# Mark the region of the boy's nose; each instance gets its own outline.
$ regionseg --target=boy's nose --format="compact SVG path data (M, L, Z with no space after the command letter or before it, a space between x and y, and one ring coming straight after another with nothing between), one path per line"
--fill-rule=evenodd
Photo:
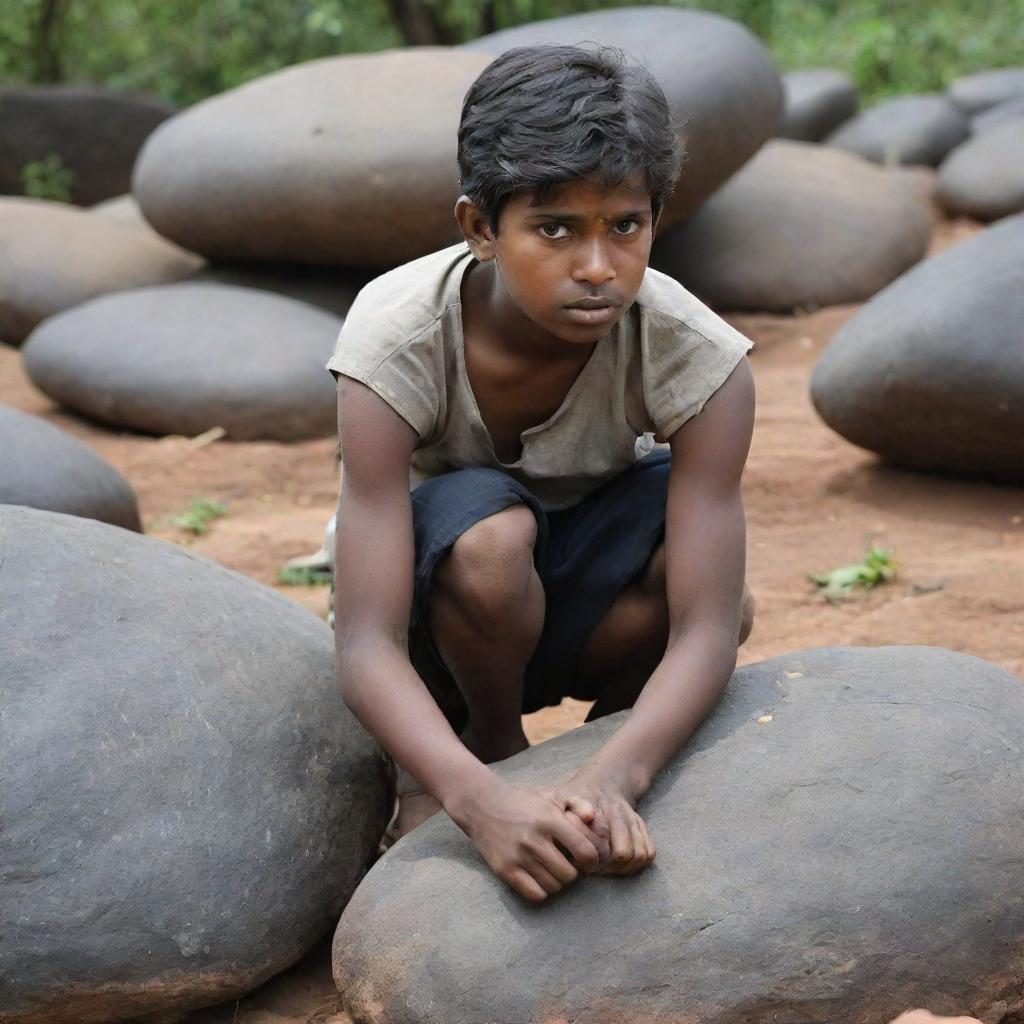
M613 264L606 246L595 240L591 242L582 244L577 251L577 257L572 277L575 281L588 283L597 287L616 277Z

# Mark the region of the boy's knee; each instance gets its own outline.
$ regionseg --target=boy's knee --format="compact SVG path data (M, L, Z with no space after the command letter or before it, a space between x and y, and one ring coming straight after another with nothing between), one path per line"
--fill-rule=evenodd
M533 551L537 533L537 523L532 511L527 506L517 505L479 521L459 537L435 573L435 585L473 620L500 618L521 605L525 588L534 571Z
M745 588L744 593L741 611L741 620L738 644L742 645L751 633L756 611L756 602L752 594L749 589Z

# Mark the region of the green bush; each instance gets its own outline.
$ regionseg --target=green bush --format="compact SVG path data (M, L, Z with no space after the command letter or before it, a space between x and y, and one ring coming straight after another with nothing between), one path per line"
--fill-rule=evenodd
M283 66L334 53L366 51L401 45L404 39L391 12L404 4L396 0L75 0L4 0L5 13L0 20L0 80L42 81L58 77L104 83L120 89L153 92L185 105ZM1024 46L1024 0L734 0L676 1L676 6L700 7L742 22L763 39L782 69L833 65L853 75L866 101L894 93L942 89L956 76L982 69L1021 63ZM419 3L446 38L456 41L469 39L490 26L504 27L549 16L621 5L625 0L405 0L404 5Z
M50 200L71 203L71 190L74 180L74 173L65 166L59 154L51 153L41 160L30 162L22 167L20 173L24 195L33 198Z

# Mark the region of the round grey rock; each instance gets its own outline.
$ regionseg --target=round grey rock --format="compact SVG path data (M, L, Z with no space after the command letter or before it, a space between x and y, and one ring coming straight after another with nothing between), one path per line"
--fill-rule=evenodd
M208 264L192 280L196 282L209 282L249 288L270 292L313 305L341 317L346 315L360 289L376 276L375 272L289 265L231 264Z
M165 124L148 139L136 164L133 191L146 217L158 232L185 248L224 262L251 260L354 267L390 267L455 242L458 231L452 210L458 197L457 132L463 96L488 60L482 56L438 48L416 48L319 59L281 70L194 105Z
M799 141L817 142L856 114L858 106L858 90L849 76L837 69L825 68L795 70L782 76L785 97L783 121L776 135Z
M1024 95L1024 67L1012 67L984 71L958 79L948 88L948 94L956 105L969 114L974 114L1012 98Z
M47 421L0 404L0 504L20 505L95 519L131 530L142 531L135 494L115 468L84 444Z
M155 128L175 112L175 107L156 97L130 95L95 86L65 85L41 85L0 88L0 193L21 195L24 191L21 172L25 165L56 154L72 173L71 198L76 204L89 205L128 191L133 164L144 140Z
M861 301L874 294L925 255L933 227L929 205L902 170L881 168L854 155L808 143L772 140L690 218L656 240L650 261L655 268L670 274L714 309L781 312Z
M500 31L465 44L464 48L496 55L517 46L553 43L573 45L598 43L619 47L646 65L662 86L687 151L682 177L664 212L661 223L666 227L697 207L776 131L782 112L782 84L771 59L757 38L742 26L723 17L705 12L657 6L620 8L551 19Z
M1002 123L1007 120L1018 118L1024 118L1024 94L998 104L985 110L971 118L970 126L972 133L976 134Z
M325 623L269 589L167 543L87 520L0 505L4 599L0 604L0 647L4 652L0 730L0 903L4 910L0 941L0 1015L6 1024L92 1024L172 1014L242 995L300 958L332 924L373 856L389 808L384 763L375 745L345 709L335 687L332 635Z
M965 138L968 132L968 119L946 96L938 94L923 94L902 96L882 102L852 118L824 139L827 144L855 153L877 163L918 164L935 167L948 152Z
M325 368L343 321L304 303L252 289L190 282L176 285L139 289L104 297L53 317L37 328L24 346L24 365L33 382L48 396L83 415L115 427L144 433L194 435L221 426L232 440L287 440L330 435L336 430L336 388Z
M710 1024L888 1021L908 1006L923 1005L994 1019L1023 1007L1019 969L1024 946L1022 790L1024 767L1018 724L1024 714L1024 685L1005 671L975 658L933 647L827 648L791 654L737 670L718 709L656 780L640 807L659 849L652 867L630 878L584 878L540 906L529 905L496 880L463 834L441 814L395 845L370 872L343 913L334 944L335 977L355 1024L478 1024L482 1021L699 1022ZM555 786L595 753L627 716L621 713L525 751L497 770L515 783Z
M814 405L825 422L848 440L897 463L921 469L1024 482L1024 214L1007 219L913 268L874 298L838 331L814 370L810 389Z
M939 168L937 195L940 202L951 213L966 215L984 221L993 221L1024 209L1024 109L1019 116L1005 119L976 134L952 151Z
M17 345L44 319L100 295L124 289L183 280L195 274L203 261L158 237L151 231L114 223L90 211L79 210L66 204L21 198L0 198L0 340Z

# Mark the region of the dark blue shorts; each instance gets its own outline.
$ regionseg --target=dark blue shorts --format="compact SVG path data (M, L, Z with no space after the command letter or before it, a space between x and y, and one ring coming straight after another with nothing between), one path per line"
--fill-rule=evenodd
M619 593L640 575L663 538L670 459L668 450L656 450L568 510L545 513L529 490L507 474L492 468L468 468L447 473L424 482L412 491L416 559L409 641L411 661L453 727L460 732L467 720L467 709L455 681L442 660L430 634L427 612L434 569L459 537L478 521L520 503L530 507L539 524L533 560L546 594L546 615L542 635L525 674L523 713L558 704L565 695L587 700L596 698L577 677L577 663L586 640L611 607Z

